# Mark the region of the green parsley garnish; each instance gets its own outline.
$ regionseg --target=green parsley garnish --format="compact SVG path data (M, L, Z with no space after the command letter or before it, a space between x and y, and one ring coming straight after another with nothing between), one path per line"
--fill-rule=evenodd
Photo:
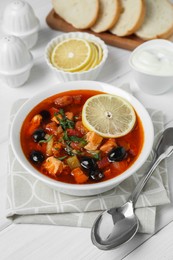
M46 139L40 140L39 143L48 143L53 137L53 135L51 135Z
M68 119L65 115L64 110L61 108L58 112L54 114L57 119L59 122L64 131L67 129L71 128L75 128L74 127L75 124L73 120ZM61 119L58 115L61 115L62 117Z

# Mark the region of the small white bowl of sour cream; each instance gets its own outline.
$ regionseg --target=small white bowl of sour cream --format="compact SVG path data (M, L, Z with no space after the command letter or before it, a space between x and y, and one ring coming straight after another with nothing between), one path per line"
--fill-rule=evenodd
M133 74L134 79L141 90L149 94L156 95L162 94L170 89L173 85L173 43L167 40L159 39L151 40L144 43L137 47L131 54L129 59L129 63L131 67Z

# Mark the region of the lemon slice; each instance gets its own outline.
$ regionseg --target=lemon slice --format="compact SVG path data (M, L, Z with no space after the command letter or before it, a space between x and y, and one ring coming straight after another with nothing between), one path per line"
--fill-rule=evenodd
M91 49L90 45L87 40L79 39L72 39L72 38L61 42L57 45L55 47L52 52L51 57L51 61L53 65L59 69L70 72L73 72L78 71L84 67L90 59L91 55Z
M93 49L93 46L89 43L90 44L91 52L90 58L85 65L85 66L78 70L78 72L81 71L86 71L90 69L94 61L95 57L95 53Z
M132 106L123 98L115 95L107 94L100 94L92 97L88 99L85 103L83 107L82 114L82 121L84 125L88 130L93 131L103 137L110 138L115 138L123 136L130 132L134 126L136 121L136 115L134 110Z
M92 43L89 44L92 45L93 49L94 57L94 61L91 66L91 68L93 68L99 64L99 55L97 47Z
M86 66L83 67L82 70L79 71L86 71L90 69L96 67L94 66L98 65L99 61L98 54L96 47L95 48L94 44L90 43L91 51L91 55L90 59L86 65Z
M97 50L99 59L98 63L100 63L103 57L103 51L99 43L95 42L91 42L96 46Z

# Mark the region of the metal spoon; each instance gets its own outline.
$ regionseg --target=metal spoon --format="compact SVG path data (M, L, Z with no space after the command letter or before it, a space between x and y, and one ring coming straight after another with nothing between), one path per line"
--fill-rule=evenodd
M132 239L138 230L139 226L138 220L134 212L134 206L142 190L156 168L163 159L170 156L173 152L173 128L167 128L160 137L155 149L155 157L153 161L150 169L143 177L139 182L129 199L125 204L118 208L112 208L103 212L98 216L93 225L91 232L91 240L95 246L102 250L109 250L115 248L128 241Z

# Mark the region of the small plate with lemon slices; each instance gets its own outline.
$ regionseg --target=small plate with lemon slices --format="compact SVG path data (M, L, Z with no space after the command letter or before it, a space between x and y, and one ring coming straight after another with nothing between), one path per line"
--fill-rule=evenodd
M46 47L45 56L48 65L56 74L60 81L79 80L95 80L99 74L103 67L108 56L108 49L105 43L99 38L93 35L88 33L78 32L68 33L62 34L51 40Z
M108 84L102 82L90 81L73 81L62 83L35 96L27 101L19 110L14 119L11 130L11 144L16 157L23 167L30 173L38 179L53 188L64 193L79 196L88 196L101 193L111 189L130 176L140 168L146 160L152 148L154 136L153 125L148 113L141 103L135 98L123 90Z

